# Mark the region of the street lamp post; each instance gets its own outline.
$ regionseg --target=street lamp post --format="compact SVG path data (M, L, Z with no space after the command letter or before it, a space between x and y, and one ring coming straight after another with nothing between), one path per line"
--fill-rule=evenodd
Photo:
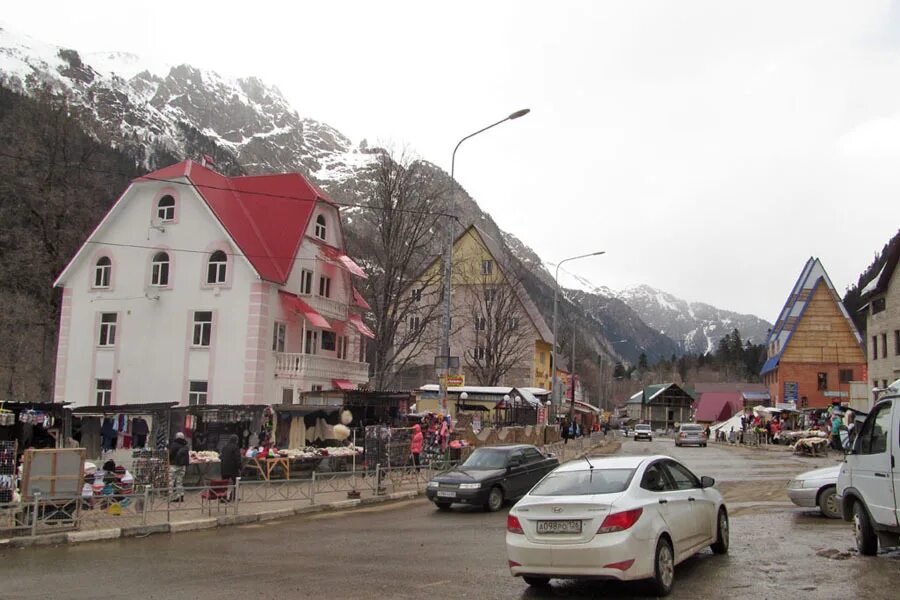
M441 340L441 356L443 363L444 378L439 381L443 412L447 413L447 379L450 369L450 334L452 274L452 258L453 244L455 240L455 208L453 200L455 193L455 159L456 153L462 143L471 138L507 121L517 119L529 113L529 108L519 110L496 122L464 137L459 141L453 150L451 164L451 202L448 208L448 218L447 237L444 250L443 281L444 310Z
M560 266L566 262L587 257L602 255L606 251L600 251L591 253L567 258L557 263L555 274L555 282L553 312L553 340L551 366L552 370L551 395L554 406L558 406L560 402L558 394L558 379L556 374L558 366L557 363L557 325L559 288L558 277Z

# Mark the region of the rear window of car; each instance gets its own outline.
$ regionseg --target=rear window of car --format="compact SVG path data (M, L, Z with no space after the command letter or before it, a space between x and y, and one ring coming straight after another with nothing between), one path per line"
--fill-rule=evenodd
M681 431L690 432L696 432L703 431L703 428L699 425L682 425L681 427Z
M562 496L585 495L617 493L625 490L628 486L635 469L600 469L596 468L591 470L567 471L552 473L539 482L531 492L532 496Z

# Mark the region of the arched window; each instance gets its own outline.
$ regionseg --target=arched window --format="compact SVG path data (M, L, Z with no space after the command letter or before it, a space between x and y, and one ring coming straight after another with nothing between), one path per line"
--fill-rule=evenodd
M220 250L216 250L210 257L208 264L207 283L210 284L224 284L226 280L227 258L225 253Z
M151 281L151 285L163 287L168 286L169 280L169 269L170 265L169 256L166 252L159 252L154 255L152 263Z
M93 287L96 288L110 288L112 263L109 257L105 256L98 259L95 266L94 282Z
M316 237L322 240L326 240L326 221L324 215L319 214L316 220L315 231Z
M164 222L175 221L175 200L173 196L169 195L164 195L158 202L157 211L157 215L160 220Z

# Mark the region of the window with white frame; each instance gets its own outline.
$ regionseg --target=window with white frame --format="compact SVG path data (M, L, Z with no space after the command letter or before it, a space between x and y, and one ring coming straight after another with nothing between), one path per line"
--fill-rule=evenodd
M294 392L293 388L282 388L282 404L294 404Z
M482 260L481 267L481 274L484 276L491 275L493 270L493 260Z
M212 320L212 311L194 311L194 319L192 345L196 347L209 347L211 342Z
M307 354L317 354L318 346L318 332L316 331L307 330L305 337L305 343L304 352Z
M415 302L420 302L421 300L422 293L422 289L420 288L414 288L412 291L412 300Z
M286 323L276 321L274 325L272 350L281 353L285 352L286 328Z
M206 405L208 400L208 381L190 381L189 383L188 404L191 406Z
M481 346L473 348L472 353L474 360L484 360L486 355L485 347Z
M101 313L98 346L105 347L110 347L115 345L117 318L117 313Z
M104 256L99 258L96 263L95 267L93 287L96 288L110 288L112 263L109 257Z
M487 322L485 317L478 316L480 317L475 317L475 331L485 331Z
M321 338L321 348L326 351L335 351L336 347L336 336L334 332L328 331L323 331Z
M330 297L330 281L331 281L329 277L321 276L320 279L319 292L319 296L326 297L326 298Z
M366 362L366 340L363 336L359 338L359 343L358 362Z
M324 215L319 214L316 219L315 232L315 237L316 237L322 240L326 240L326 220Z
M96 379L96 406L111 406L112 381L107 379Z
M320 384L312 384L311 387L311 391L316 392L324 391L323 390L323 386Z
M343 360L347 360L347 354L349 343L349 337L341 335L337 339L337 358Z
M227 267L227 257L224 251L218 250L211 254L208 264L207 281L208 284L224 284L226 281Z
M409 320L409 328L411 332L415 332L419 330L421 322L419 316L411 316Z
M304 269L301 271L300 286L300 294L312 295L312 290L313 272L309 270Z
M508 321L510 331L514 331L518 330L519 326L519 318L517 317L510 317Z
M153 257L151 273L151 285L161 287L168 286L169 282L170 259L168 253L164 252L157 252Z
M175 213L176 203L174 197L170 195L165 195L159 199L157 206L157 217L164 222L170 222L175 220Z
M484 299L486 305L490 305L495 300L496 294L496 289L490 287L484 288Z

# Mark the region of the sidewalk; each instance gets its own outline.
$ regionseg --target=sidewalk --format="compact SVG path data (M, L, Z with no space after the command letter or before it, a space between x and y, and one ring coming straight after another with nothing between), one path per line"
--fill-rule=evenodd
M128 500L120 515L101 508L81 509L76 516L78 529L33 535L21 530L25 535L0 540L0 549L85 542L130 537L142 537L158 533L178 533L285 518L323 511L350 509L358 506L417 498L422 493L433 472L424 468L417 472L414 467L381 472L321 473L310 479L238 483L237 502L206 502L203 496L209 496L210 487L186 488L184 502L170 502L163 490L138 492ZM560 463L578 458L608 444L603 435L546 445L543 450L555 453ZM356 499L347 497L350 490L360 493ZM41 507L41 519L46 518L47 508Z

